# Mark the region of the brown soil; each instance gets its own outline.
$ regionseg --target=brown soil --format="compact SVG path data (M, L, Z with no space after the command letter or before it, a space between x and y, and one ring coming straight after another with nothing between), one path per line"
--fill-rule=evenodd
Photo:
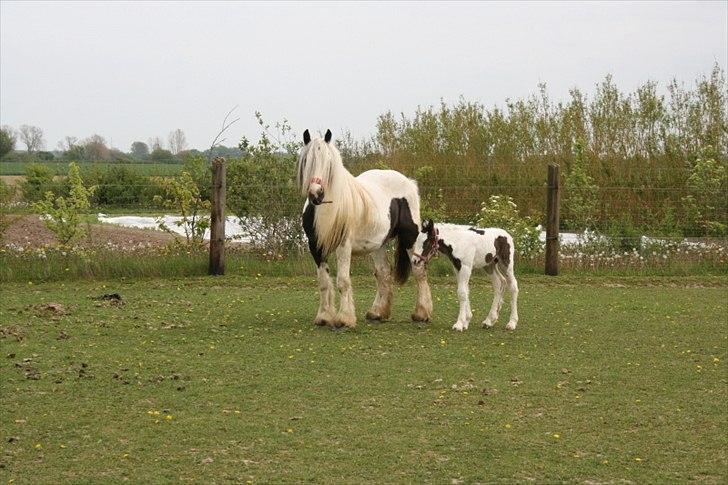
M157 230L129 228L108 224L91 224L89 236L81 241L80 245L84 247L98 247L105 246L109 243L123 247L135 247L141 244L159 247L167 245L175 238L171 235ZM45 226L37 215L29 215L20 217L6 230L2 243L18 245L24 247L41 247L55 245L56 241L53 235Z

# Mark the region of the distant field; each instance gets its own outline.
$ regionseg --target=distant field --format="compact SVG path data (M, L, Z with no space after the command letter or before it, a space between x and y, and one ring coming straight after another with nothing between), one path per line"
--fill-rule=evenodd
M145 176L163 176L174 175L180 172L182 165L178 164L144 163L110 163L80 162L79 166L83 169L93 168L92 167L104 170L112 166L121 166L132 169ZM0 175L5 176L20 175L24 175L27 162L4 162L0 164ZM47 166L57 175L65 175L68 170L68 162L45 162L42 164Z

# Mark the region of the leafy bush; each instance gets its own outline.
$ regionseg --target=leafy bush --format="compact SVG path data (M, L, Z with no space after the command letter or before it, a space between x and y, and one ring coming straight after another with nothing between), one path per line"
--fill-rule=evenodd
M725 216L728 211L728 198L726 194L728 187L728 175L725 163L721 163L711 158L697 159L693 166L687 181L687 185L690 193L682 199L684 210L689 223L687 235L702 235L725 236L728 232L728 227L725 222Z
M255 113L262 130L261 136L257 144L252 144L245 138L238 144L243 156L232 161L227 168L227 203L231 210L240 220L254 248L265 251L267 256L280 257L287 249L299 249L304 241L301 220L302 203L293 183L299 144L292 139L290 125L285 121L276 124L277 135L271 134L270 126L265 124L260 113Z
M97 187L92 199L93 205L104 206L147 206L152 203L154 195L159 192L152 186L149 178L143 176L135 169L123 166L110 165L103 168L92 167L84 172L84 179Z
M517 205L510 196L492 195L486 203L484 202L476 220L476 224L481 227L497 227L508 231L514 239L515 249L518 254L525 257L531 257L541 252L543 247L539 239L540 232L536 222L531 217L519 215Z
M0 178L0 241L2 241L4 233L10 225L14 222L15 218L9 214L10 204L12 201L15 191L15 186L9 186Z
M50 191L46 192L45 199L34 203L33 207L36 212L42 215L46 227L53 232L60 245L64 247L69 246L85 235L86 231L81 224L81 215L90 208L90 198L95 188L86 188L80 175L80 171L77 164L71 162L68 173L69 197L59 196Z
M164 192L164 196L158 195L154 197L155 202L167 208L175 210L182 218L174 224L183 228L186 237L186 241L189 246L202 246L204 234L210 223L210 212L211 205L210 201L202 198L199 188L190 173L183 171L179 176L172 178L157 178L156 181ZM160 229L176 235L160 218L158 224Z
M565 189L563 225L570 229L583 230L592 228L597 216L598 188L593 179L588 173L586 166L586 159L582 142L577 142L574 148L574 159L569 168L564 181Z
M48 166L36 163L31 163L26 166L25 171L25 179L21 186L24 199L29 202L35 202L44 198L47 192L51 192L56 195L59 195L61 191L61 184L53 180L53 174Z

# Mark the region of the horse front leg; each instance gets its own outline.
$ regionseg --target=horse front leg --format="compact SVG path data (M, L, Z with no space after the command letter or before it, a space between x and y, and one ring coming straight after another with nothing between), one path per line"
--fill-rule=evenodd
M333 325L335 320L334 290L329 271L328 263L322 261L317 269L317 273L320 295L320 304L314 323L319 326Z
M337 284L340 294L340 309L334 320L334 327L343 327L354 328L356 325L356 319L350 274L351 252L351 245L348 241L336 250L337 262Z
M375 269L375 275L377 282L377 293L371 308L366 315L367 320L379 321L386 320L390 317L393 294L391 272L390 265L387 256L386 248L382 247L372 253Z
M417 285L417 299L415 309L411 316L412 320L416 322L427 322L432 318L433 306L430 287L428 283L426 269L424 264L412 265L412 271L416 279ZM411 262L412 258L412 249L408 250L408 255Z

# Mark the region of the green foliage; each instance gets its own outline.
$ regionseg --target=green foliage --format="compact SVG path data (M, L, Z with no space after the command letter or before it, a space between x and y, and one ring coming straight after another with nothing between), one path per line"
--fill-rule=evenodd
M85 187L77 164L71 163L69 167L68 179L69 189L69 197L59 196L50 191L46 192L44 200L33 203L34 210L42 216L46 227L54 233L59 244L63 247L67 247L85 235L85 230L81 223L81 215L90 208L90 198L94 191L94 187Z
M0 160L6 155L11 152L15 149L15 144L16 140L12 133L7 128L0 128Z
M437 188L432 189L429 187L437 187L437 182L431 178L434 171L432 166L428 165L424 165L416 170L414 178L418 183L420 191L420 208L421 220L428 219L435 221L448 221L448 214L442 188Z
M151 153L149 157L149 161L156 163L178 163L179 161L170 151L160 148L155 148Z
M14 222L15 218L10 215L10 205L13 199L15 192L15 187L7 184L0 178L0 241L3 241L3 236L8 227Z
M480 202L493 193L503 192L513 197L519 207L530 210L544 206L543 184L548 163L575 159L574 146L579 141L584 170L578 167L567 181L567 195L574 195L571 201L565 200L564 219L568 226L578 229L589 227L605 228L615 218L628 217L635 226L662 231L660 222L670 218L669 211L682 216L678 206L681 196L675 190L686 191L691 165L684 163L702 157L726 163L728 154L728 91L723 70L716 64L710 75L699 78L691 88L674 82L668 86L668 95L661 95L655 82L647 82L632 92L620 91L613 77L607 76L590 97L574 88L565 102L554 103L549 97L545 85L539 85L536 93L523 99L507 100L504 107L490 107L463 99L454 103L418 108L414 113L398 115L388 111L378 118L375 142L370 145L362 144L369 152L356 154L356 170L362 171L380 164L413 176L424 162L432 168L431 179L442 189L450 220L459 220L478 210ZM716 221L727 225L726 212L718 212ZM579 188L575 194L568 186L568 181ZM676 223L683 226L689 222L679 218ZM589 199L598 187L598 198ZM616 185L624 190L605 190Z
M126 164L100 166L90 165L84 172L84 178L88 183L97 187L91 200L95 206L110 207L130 207L134 206L147 207L153 203L153 197L159 193L158 187L151 182L150 178L141 175L139 171Z
M131 144L130 154L135 158L139 160L146 160L149 158L150 154L148 145L145 143L140 141L136 141Z
M300 218L302 202L296 191L293 180L299 143L293 139L290 126L286 120L275 125L277 133L272 135L270 126L265 123L259 112L255 114L261 129L260 139L254 145L244 137L238 145L243 155L239 158L232 160L227 169L227 203L232 212L241 219L241 225L246 229L254 247L265 251L273 257L279 257L285 249L298 248L303 239Z
M728 198L726 194L728 190L728 173L725 163L721 163L711 158L700 158L694 164L686 182L690 193L682 199L683 208L689 222L688 235L701 235L724 236L728 234L728 227L725 220L725 216L728 211Z
M26 202L35 202L43 199L49 191L57 195L60 191L60 183L54 182L52 171L45 165L34 163L25 165L25 179L21 185L23 196Z
M209 212L211 207L210 201L202 198L199 188L190 173L183 171L179 176L172 178L157 178L156 182L164 193L163 197L157 194L154 199L156 203L177 212L182 218L174 224L183 229L186 237L187 246L202 246L205 230L209 228L210 220ZM158 223L159 228L172 234L176 234L160 219Z
M536 222L531 217L519 215L517 205L510 196L492 195L487 202L482 203L482 207L476 218L476 225L480 227L494 227L501 228L509 232L513 238L516 252L523 257L532 257L541 252L543 248L539 238L540 232Z
M566 228L579 230L583 230L592 228L597 218L598 186L594 183L594 179L588 174L582 142L576 142L574 149L574 159L564 179L565 191L563 224Z

